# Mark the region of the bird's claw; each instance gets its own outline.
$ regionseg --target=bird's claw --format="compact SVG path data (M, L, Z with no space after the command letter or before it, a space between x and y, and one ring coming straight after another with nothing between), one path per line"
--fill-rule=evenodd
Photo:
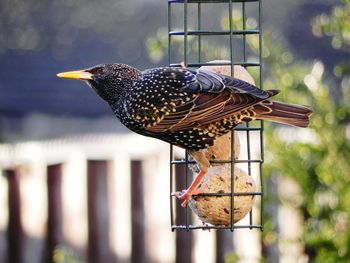
M174 192L173 195L177 197L180 201L184 201L181 204L182 207L186 208L187 205L191 199L193 194L188 192L189 191L183 191L179 192Z

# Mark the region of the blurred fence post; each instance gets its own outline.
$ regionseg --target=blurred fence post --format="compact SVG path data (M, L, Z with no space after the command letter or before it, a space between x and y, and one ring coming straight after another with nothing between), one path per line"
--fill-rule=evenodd
M47 166L47 183L48 205L48 223L47 228L46 251L45 262L54 262L53 257L54 251L57 246L63 242L62 216L62 164L56 164Z
M87 191L88 211L88 242L87 261L88 263L111 262L116 262L112 260L109 242L109 212L107 180L108 170L108 161L92 160L88 160L87 184L88 192Z
M225 255L229 252L233 252L234 247L233 246L233 234L231 231L223 230L216 230L216 262L219 263L224 263L225 261Z
M273 174L268 177L267 184L267 191L269 194L269 200L266 205L266 214L269 218L271 226L276 235L275 240L271 242L271 240L267 246L264 242L262 248L262 253L265 259L266 259L271 263L277 263L281 261L279 248L280 228L278 217L279 215L280 204L279 195L279 191L278 187L280 182L278 182L278 175Z
M132 263L147 262L146 254L145 249L145 217L144 208L143 185L143 174L142 161L138 160L132 160L131 163L131 213L132 227L131 225L132 242L131 261Z
M192 231L176 230L176 263L188 262L192 262L193 240L193 235ZM187 165L176 165L175 167L176 185L176 189L180 191L183 189L186 189L186 170ZM181 202L178 200L176 200L176 225L180 225L180 224L184 225L186 221L187 214L186 209L188 209L188 212L191 213L190 207L184 208L180 206ZM189 217L187 220L191 221Z
M18 169L11 169L3 171L6 177L8 182L8 207L9 213L8 218L7 241L8 242L7 255L8 262L14 262L19 263L23 262L23 240L24 236L21 221L21 211L20 188L19 179L20 175Z

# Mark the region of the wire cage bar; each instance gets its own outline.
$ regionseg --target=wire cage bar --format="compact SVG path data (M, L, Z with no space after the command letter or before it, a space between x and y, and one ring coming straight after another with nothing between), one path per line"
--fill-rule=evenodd
M168 63L170 67L179 67L183 65L190 67L213 66L231 66L231 76L235 76L234 66L239 65L247 69L251 69L259 88L263 89L262 80L262 47L261 0L168 0ZM187 151L182 152L177 146L170 145L170 201L171 227L172 231L179 230L188 231L198 229L227 229L232 231L243 228L263 230L263 180L262 176L264 157L263 132L264 128L263 121L252 121L254 122L240 124L231 131L231 160L216 160L211 163L231 164L231 193L201 193L196 196L214 196L218 197L229 196L231 201L230 210L230 225L213 225L206 223L193 223L192 210L188 207L179 209L179 203L173 193L180 190L179 185L187 188L191 180L189 166L196 163L189 158ZM250 192L234 192L234 180L235 166L243 166L249 176L255 175L256 191ZM239 196L250 196L255 197L255 205L244 221L249 223L234 223L234 199ZM217 61L215 56L215 62L207 62L211 51L222 47L215 45L211 45L206 41L208 37L215 39L220 38L220 43L224 37L226 47L225 60ZM244 157L235 158L235 133L243 137L246 153ZM215 20L227 21L226 26L216 27L209 24L206 18L209 14ZM255 37L255 51L249 45L248 37ZM252 148L259 154L252 154ZM254 142L251 134L255 135ZM214 15L216 9L220 10ZM180 223L179 218L183 219Z

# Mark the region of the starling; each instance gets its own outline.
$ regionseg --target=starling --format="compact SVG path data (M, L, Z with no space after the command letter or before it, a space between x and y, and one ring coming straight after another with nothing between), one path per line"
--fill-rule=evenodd
M161 67L142 71L124 64L101 64L87 69L56 74L59 77L77 79L85 81L101 98L107 102L120 121L129 129L142 135L159 139L185 149L193 156L199 166L200 171L190 186L186 191L174 193L182 202L182 206L186 206L198 185L210 166L209 161L201 151L211 146L216 138L227 133L238 124L244 121L259 120L268 120L293 125L299 127L307 127L312 110L306 106L294 105L270 100L271 97L277 94L279 90L262 90L244 81L232 77L202 69Z

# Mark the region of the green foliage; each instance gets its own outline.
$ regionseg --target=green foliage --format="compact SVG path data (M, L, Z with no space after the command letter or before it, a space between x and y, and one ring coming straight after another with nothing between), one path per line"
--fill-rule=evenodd
M350 0L340 0L341 4L333 8L330 15L326 14L323 14L315 18L312 25L313 32L315 35L320 37L324 35L332 37L332 45L335 49L346 48L349 52L350 42Z
M317 61L311 62L295 61L281 40L271 37L265 40L264 44L266 51L264 60L267 71L264 88L276 87L282 90L279 99L297 103L311 105L314 110L309 129L303 130L291 128L287 129L278 128L271 131L269 124L265 133L268 162L265 167L268 174L280 174L294 179L302 190L303 200L299 208L304 216L303 237L305 252L312 262L347 262L350 257L350 190L350 149L348 121L350 117L350 97L349 82L349 65L344 63L336 66L341 72L341 97L334 96L331 87L334 83L325 77L331 74L324 74L324 68L321 62ZM339 7L335 7L330 17L323 15L315 19L314 30L317 28L333 36L332 45L337 48L348 45L347 35L350 29L349 19L342 16L349 11L349 1L341 1L348 7L340 12ZM341 46L334 46L334 42L341 40ZM269 236L268 232L265 237Z
M161 28L159 29L158 29L155 37L149 37L146 41L146 46L148 51L148 55L151 61L155 63L158 63L164 58L167 47L167 32L165 28Z
M143 56L144 40L164 16L166 12L153 12L160 5L155 1L125 1L105 0L101 1L87 0L61 0L57 1L37 0L2 0L0 4L0 55L13 51L19 54L26 53L45 52L46 56L51 54L58 60L67 60L73 55L92 57L97 55L89 52L96 52L91 49L84 51L84 44L91 48L97 43L102 47L98 55L99 59L107 60L117 57L125 63L132 62ZM106 46L108 51L104 50Z
M64 246L57 246L54 251L53 253L52 260L55 263L83 263L83 262L75 252L69 248Z
M234 263L239 262L239 257L236 253L232 252L228 253L225 256L224 262L227 263Z
M268 163L264 166L268 174L279 174L293 178L302 190L303 200L299 208L302 212L305 220L303 237L307 255L316 262L345 262L350 256L349 246L350 236L349 222L350 218L350 194L348 190L350 186L350 147L349 138L346 138L346 119L350 117L349 101L347 101L348 94L344 94L341 100L331 96L330 89L325 83L322 63L318 61L307 63L300 61L294 61L291 55L280 45L281 41L270 39L263 44L270 50L269 54L265 59L265 64L268 72L264 88L275 87L281 89L281 95L279 99L302 104L311 105L314 110L309 129L303 130L295 128L271 129L271 125L267 124L265 136ZM285 57L291 58L287 60L279 59Z

